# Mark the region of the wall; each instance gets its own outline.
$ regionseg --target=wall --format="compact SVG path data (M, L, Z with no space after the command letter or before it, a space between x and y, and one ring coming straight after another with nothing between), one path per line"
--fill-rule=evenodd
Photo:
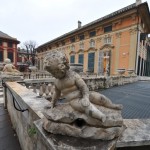
M7 107L13 126L13 127L16 131L22 150L41 150L39 147L38 149L39 143L42 141L38 141L39 138L35 132L35 128L33 122L36 120L43 118L43 116L42 111L43 111L45 106L49 105L49 102L43 98L38 98L36 97L37 95L21 85L15 82L7 82L5 87L7 92ZM19 103L22 109L28 109L28 111L20 112L22 111L17 111L14 107L12 93L13 95L17 101L17 103L15 103L16 107L18 102ZM42 149L42 150L44 150L44 145ZM7 89L9 88L10 90Z

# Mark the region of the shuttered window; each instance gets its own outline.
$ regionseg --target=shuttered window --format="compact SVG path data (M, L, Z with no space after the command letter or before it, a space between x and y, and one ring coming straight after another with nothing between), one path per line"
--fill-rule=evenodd
M84 55L83 54L79 54L78 63L79 63L83 64L84 60Z
M95 57L95 53L89 53L88 56L88 71L90 72L94 72L94 63Z
M70 63L75 63L75 56L73 55L71 56L70 57Z

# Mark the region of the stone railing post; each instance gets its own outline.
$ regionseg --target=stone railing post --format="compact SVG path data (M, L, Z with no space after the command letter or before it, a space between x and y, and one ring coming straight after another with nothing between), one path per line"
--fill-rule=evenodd
M1 80L2 80L3 92L4 97L3 95L4 101L4 108L7 109L7 89L5 85L6 82L16 82L14 81L18 82L16 81L22 81L22 80L21 76L5 75L2 75Z

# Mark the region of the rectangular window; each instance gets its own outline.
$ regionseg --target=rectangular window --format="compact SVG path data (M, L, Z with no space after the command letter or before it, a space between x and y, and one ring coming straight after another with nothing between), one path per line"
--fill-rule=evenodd
M88 53L88 71L90 72L94 72L94 63L95 57L95 53Z
M104 39L104 43L107 44L111 44L111 37L105 37Z
M71 56L70 57L70 63L75 63L75 56L73 55Z
M104 33L109 32L113 31L112 30L112 25L109 26L105 27L104 28Z
M9 48L13 48L13 43L12 42L8 42L8 46Z
M78 63L79 63L83 64L84 60L84 54L79 54Z
M11 52L8 52L8 57L11 61L12 63L14 61L13 56L13 52L9 51Z
M75 37L73 37L70 39L71 43L75 42Z
M92 37L96 35L96 31L93 31L89 33L89 36Z
M84 40L84 34L79 36L80 41L83 40Z
M3 62L3 51L0 51L0 62Z
M84 43L80 43L79 45L80 49L84 49Z

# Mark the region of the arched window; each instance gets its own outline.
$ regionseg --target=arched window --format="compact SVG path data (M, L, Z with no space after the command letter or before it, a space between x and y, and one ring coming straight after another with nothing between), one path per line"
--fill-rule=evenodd
M111 37L109 36L107 37L105 37L104 40L104 44L111 44L112 42Z
M71 51L75 51L75 46L73 44L71 47Z
M81 41L79 45L80 49L84 49L84 43L82 42Z
M90 41L90 47L95 47L95 42L92 38Z

